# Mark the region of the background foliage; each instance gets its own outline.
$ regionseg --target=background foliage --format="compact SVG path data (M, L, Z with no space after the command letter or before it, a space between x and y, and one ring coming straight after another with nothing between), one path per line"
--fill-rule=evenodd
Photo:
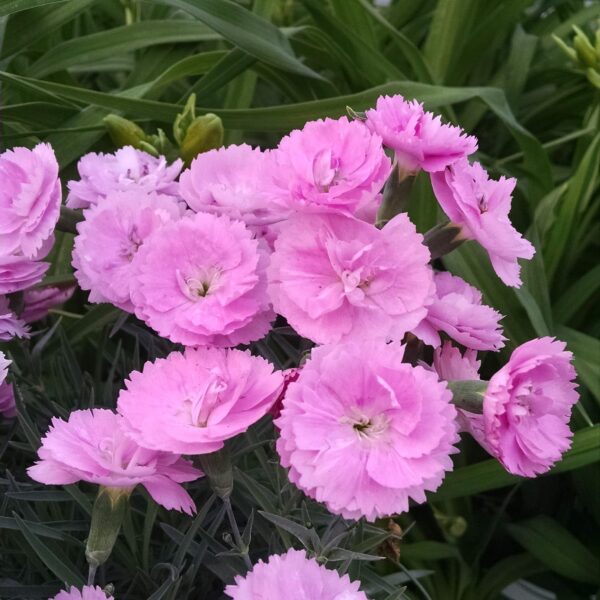
M563 599L589 598L600 586L600 426L600 316L598 305L600 283L599 96L581 69L571 63L552 38L554 34L570 44L574 24L590 33L599 26L600 3L575 0L398 0L379 10L367 0L157 0L0 0L0 80L2 84L2 146L51 142L61 163L63 183L74 176L76 159L89 150L114 150L101 119L112 111L133 120L151 134L161 127L169 136L172 121L191 92L197 93L197 115L209 110L224 119L227 143L276 144L281 135L313 118L344 115L347 105L362 111L384 92L416 97L480 138L479 158L493 174L519 177L512 219L539 248L535 259L524 267L525 285L517 291L502 286L480 250L471 243L444 258L445 266L483 290L486 301L503 313L507 347L483 367L492 373L515 346L534 336L557 335L575 352L582 399L573 416L574 445L564 461L549 475L529 482L510 476L466 439L455 469L429 503L391 522L354 526L327 514L318 504L303 501L275 462L271 423L261 422L232 446L236 464L235 508L253 559L302 543L361 581L373 598L399 598L404 584L408 598L480 600L503 598L547 598L542 588ZM133 319L106 305L88 306L86 294L77 294L63 310L55 310L28 344L12 343L5 348L17 364L19 419L0 423L0 598L48 598L65 581L80 585L86 572L83 549L94 490L84 485L50 489L32 484L25 474L51 415L65 415L75 407L112 406L123 379L147 360L172 349ZM223 583L245 568L233 550L221 507L202 480L190 487L201 511L194 520L159 509L138 490L112 558L99 575L102 583L114 582L118 600L220 598ZM294 345L283 329L253 348L281 367L296 365L304 348ZM423 231L434 224L439 215L429 187L424 179L414 187L409 214ZM71 283L71 234L59 233L47 282ZM375 554L388 559L370 562Z

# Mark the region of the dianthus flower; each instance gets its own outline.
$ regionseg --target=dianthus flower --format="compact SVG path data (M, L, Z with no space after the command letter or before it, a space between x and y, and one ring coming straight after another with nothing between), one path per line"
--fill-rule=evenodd
M267 333L274 317L267 296L266 272L267 255L259 249L259 244L241 221L234 221L225 216L217 216L207 213L198 213L161 227L140 249L136 261L137 276L132 294L136 315L161 335L176 343L192 346L204 345L235 346L259 339Z
M29 337L29 330L25 322L14 314L11 309L7 298L0 295L0 341L8 341L14 337L25 338Z
M140 192L155 193L177 197L178 193L177 179L184 162L179 159L168 165L165 156L154 157L147 153L129 146L118 149L114 154L90 153L83 156L78 163L79 181L71 180L66 184L69 190L66 205L71 208L86 208L99 202L114 192L133 190Z
M146 363L141 372L133 371L118 399L118 411L124 418L128 434L144 447L192 455L211 453L222 448L225 440L243 432L267 413L279 394L283 383L281 372L274 372L270 363L245 351L213 348L186 349L185 353L173 352L166 358Z
M477 350L498 350L504 345L502 331L498 323L502 315L489 306L482 304L482 295L480 291L460 278L447 272L435 273L434 279L436 290L435 298L432 304L428 307L426 318L413 330L414 334L427 344L437 348L441 344L440 331L444 332L456 341L465 346Z
M47 262L42 262L20 255L0 255L0 294L8 294L20 291L39 283L42 279L49 266Z
M440 117L424 110L423 105L415 100L407 101L400 95L393 96L379 96L375 109L370 109L365 112L367 127L382 138L384 145L394 150L400 169L407 173L414 173L420 170L431 172L440 171L460 158L468 156L477 150L477 141L475 137L467 136L460 127L443 124Z
M69 590L63 590L50 600L114 600L113 596L107 596L99 586L85 586L80 590L72 586Z
M0 255L6 256L13 254L33 258L37 256L45 241L51 237L59 216L61 200L61 188L58 176L58 164L51 146L45 143L36 145L32 150L20 147L5 151L0 156Z
M250 230L270 241L275 237L280 223L290 212L274 202L274 193L270 181L272 173L272 164L269 153L245 144L216 149L199 154L193 161L189 169L182 173L180 179L180 195L195 212L207 212L226 215L233 219L243 220Z
M435 349L433 359L433 367L440 379L445 381L462 380L479 380L479 369L481 365L481 361L477 360L477 352L474 350L466 350L462 355L459 349L455 347L448 340Z
M391 162L385 154L380 137L372 132L360 121L349 122L346 116L336 120L328 119L308 122L302 130L295 130L282 139L278 147L273 153L272 175L274 184L278 191L278 200L287 208L299 211L342 211L348 214L356 214L375 201L391 171Z
M462 159L447 167L444 171L431 174L431 179L434 192L443 210L453 223L461 227L461 234L463 238L476 240L488 253L493 267L499 277L507 285L520 288L521 282L518 258L531 259L535 253L535 249L512 225L508 216L510 211L513 191L516 184L516 179L502 177L497 181L491 180L483 167L477 162L470 164L467 159Z
M360 582L351 582L348 575L341 576L335 571L322 566L314 559L307 557L304 550L289 549L285 554L269 556L266 563L260 560L254 566L252 570L243 577L239 575L235 577L235 584L226 586L225 594L234 600L260 600L267 599L306 600L367 600L367 596L359 590Z
M70 299L75 291L76 285L69 285L65 287L49 286L25 290L23 294L23 300L24 306L20 315L21 319L27 323L32 323L41 319L48 315L49 310L64 303Z
M299 216L288 223L277 239L269 270L270 293L275 310L285 317L298 333L318 343L333 343L352 336L398 339L418 324L426 315L426 306L432 301L434 289L432 271L428 264L430 253L422 243L422 237L404 213L396 216L381 229L350 217L331 214Z
M82 289L90 291L89 298L91 302L110 302L126 311L133 312L133 305L130 298L131 291L135 284L135 258L140 248L151 234L166 223L179 219L181 215L180 205L171 197L141 191L129 190L122 192L114 192L107 196L102 203L95 205L84 211L85 220L77 224L77 235L75 239L72 264L75 268L75 275Z
M0 351L0 414L9 418L16 416L16 408L13 389L11 385L6 380L8 367L12 362L6 358L4 354Z
M173 509L192 514L195 510L194 501L180 484L196 479L203 474L178 455L143 448L126 435L122 426L123 418L107 409L94 409L73 411L67 421L54 417L38 451L39 460L26 471L32 479L45 484L67 485L81 480L111 488L133 488L140 483L157 503L168 509Z
M565 350L565 343L546 337L532 340L521 345L513 352L507 364L490 379L483 401L483 417L472 416L473 420L483 419L483 427L477 426L471 430L474 436L488 452L498 459L507 471L516 475L532 477L548 471L569 447L572 433L568 425L573 405L579 400L575 382L576 372L571 364L572 354Z
M452 446L457 440L456 410L451 403L452 396L446 385L430 370L402 362L404 348L397 341L390 344L353 342L319 347L313 350L311 358L303 367L298 380L289 386L280 418L276 422L280 432L277 448L283 467L289 467L289 478L310 497L325 503L331 512L353 520L365 516L368 520L408 510L409 498L421 503L425 501L425 491L435 491L453 465L449 455L457 450Z

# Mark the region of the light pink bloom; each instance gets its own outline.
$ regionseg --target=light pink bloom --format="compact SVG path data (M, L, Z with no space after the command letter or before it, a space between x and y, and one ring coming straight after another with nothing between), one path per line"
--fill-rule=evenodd
M443 344L435 349L433 359L433 368L438 374L439 378L446 381L459 380L479 380L479 370L481 365L481 361L477 360L477 352L474 350L466 350L462 355L459 349L455 347L448 340Z
M8 294L21 291L38 283L42 280L45 273L49 267L48 263L38 261L19 255L0 255L0 294Z
M349 575L340 576L337 572L319 564L315 559L307 557L304 550L289 549L285 554L269 556L266 563L261 560L243 577L239 575L235 577L235 584L226 586L225 594L234 600L363 600L367 600L367 596L359 590L360 582L351 582Z
M178 184L176 180L183 165L183 161L178 159L169 166L165 157L154 157L147 153L129 146L118 149L114 154L90 153L83 156L79 161L77 166L80 177L79 181L72 180L67 183L69 191L66 205L71 208L86 208L99 202L114 192L134 190L140 193L155 193L177 197L178 193Z
M274 163L272 169L273 182L278 189L278 197L283 206L298 211L342 211L348 214L354 214L377 201L377 197L391 171L391 162L384 152L380 136L371 133L363 123L358 121L349 122L346 116L336 120L328 119L308 122L302 130L295 130L281 140L279 146L273 153Z
M571 364L572 353L565 350L565 343L546 337L532 340L518 347L512 354L507 364L490 379L483 401L483 416L472 415L475 426L479 419L483 419L483 427L477 426L470 431L486 450L500 461L507 471L519 476L533 477L549 470L570 446L572 433L568 425L573 405L579 400L575 382L576 372Z
M216 149L199 154L193 161L189 169L182 173L180 179L180 195L194 211L221 214L244 221L250 230L256 234L271 241L275 238L281 221L286 218L289 211L274 202L274 191L270 181L273 169L269 154L245 144Z
M474 239L488 252L492 265L497 274L506 285L520 288L521 282L518 258L531 259L535 253L535 249L512 225L508 216L510 211L513 191L516 184L516 179L502 177L497 181L491 180L483 167L478 163L469 164L468 160L463 159L446 168L443 172L433 173L431 177L434 192L442 208L451 221L462 228L462 236L468 239Z
M394 150L399 167L405 172L413 173L422 169L430 173L440 171L457 160L473 153L477 150L477 141L475 137L467 136L460 127L441 123L440 117L424 110L423 105L415 100L407 101L400 95L393 96L380 96L377 101L376 108L367 110L365 114L367 118L366 124L369 129L381 136L385 145Z
M204 345L235 346L259 339L267 333L274 317L267 296L266 273L267 254L259 250L259 244L242 222L206 213L198 213L160 228L140 249L136 260L137 278L131 295L137 315L162 336L174 342L190 346Z
M114 600L113 596L107 596L99 586L94 587L92 586L85 586L80 590L72 586L69 590L64 590L50 600Z
M32 150L20 147L5 151L0 156L0 255L21 254L28 258L34 258L39 252L43 244L52 234L59 216L61 200L61 188L58 176L58 164L50 144L40 143Z
M9 305L8 298L0 295L0 341L8 341L14 337L25 338L29 337L29 330L25 322L16 316L12 311Z
M133 312L133 305L130 298L131 291L136 284L134 279L136 254L150 235L168 222L178 220L181 215L181 207L172 197L132 190L120 192L113 192L100 203L84 211L85 220L77 224L77 235L74 243L72 264L75 268L75 275L82 289L90 291L89 300L96 303L109 302L127 311Z
M311 358L302 369L299 379L288 387L281 416L276 422L280 432L277 448L283 467L289 467L289 478L310 497L325 503L331 512L356 520L362 516L370 520L408 510L409 498L420 503L425 502L425 491L435 491L453 465L449 455L457 451L452 445L458 441L455 409L451 402L451 393L432 371L402 362L404 349L397 341L389 344L353 342L319 347L313 350Z
M421 321L426 314L426 306L432 301L434 289L432 271L428 264L430 253L422 243L422 237L404 213L396 216L380 230L354 218L331 214L298 216L287 225L277 239L269 270L270 291L275 310L285 317L298 333L318 343L333 343L351 336L399 339Z
M447 272L435 273L434 279L436 291L434 302L427 308L427 316L418 326L413 329L413 333L427 344L435 348L441 345L440 331L444 332L456 341L465 346L477 350L497 350L504 346L502 331L498 323L503 316L492 308L482 303L482 294L478 289L468 284L462 279Z
M21 319L29 324L42 319L47 316L49 310L66 302L71 298L75 291L76 285L69 285L65 287L49 286L25 290L23 294L24 308L20 315Z
M222 448L225 440L243 432L266 414L279 394L283 383L281 372L274 372L270 363L245 351L213 348L186 349L185 353L173 352L167 358L145 363L142 372L132 372L124 390L119 393L118 412L123 415L128 433L140 444L145 447L186 454L201 454L210 453Z
M7 418L11 418L16 416L16 407L13 389L11 385L6 381L9 364L11 364L10 360L6 359L5 355L0 350L0 414Z
M140 483L157 503L168 509L173 509L192 514L195 510L194 501L180 484L198 479L202 473L176 454L142 448L125 434L123 427L123 418L107 409L94 409L73 411L67 421L54 417L38 451L39 460L26 471L32 479L45 484L67 485L81 480L91 483L116 488L133 488ZM158 388L154 388L155 396Z

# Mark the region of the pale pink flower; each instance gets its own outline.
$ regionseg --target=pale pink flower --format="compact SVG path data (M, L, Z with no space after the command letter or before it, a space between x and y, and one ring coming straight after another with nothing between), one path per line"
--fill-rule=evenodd
M391 162L384 152L381 139L378 135L372 134L362 122L356 121L349 122L346 116L336 120L328 119L308 122L302 130L295 130L282 139L278 147L273 153L272 179L278 190L278 200L287 208L299 211L342 211L348 214L356 214L375 201L391 171Z
M222 448L225 440L243 432L267 413L279 394L283 383L281 372L274 372L270 363L245 351L213 348L186 349L185 353L173 352L167 358L145 363L142 372L132 372L124 390L119 393L118 412L123 415L128 434L144 447L192 455L210 453Z
M69 590L63 590L50 600L114 600L113 596L107 596L99 586L85 586L80 590L72 586Z
M340 576L337 572L319 564L314 558L308 558L304 550L289 549L285 554L269 556L266 563L261 560L244 576L235 576L235 584L226 586L225 595L235 600L367 600L367 596L359 590L360 582L352 582L347 574Z
M267 333L274 318L267 293L266 272L267 254L259 250L259 243L241 221L233 221L225 216L217 216L207 213L198 213L174 223L167 224L154 233L140 249L136 261L137 278L132 290L132 298L137 316L163 336L174 342L190 346L206 345L235 346L259 339Z
M319 347L313 350L297 381L289 386L280 418L276 422L280 432L277 448L283 467L289 467L289 478L310 497L325 503L330 511L348 518L357 519L363 516L370 520L408 510L409 498L420 503L426 501L425 492L436 490L452 466L450 455L456 451L453 444L458 441L455 409L451 402L452 396L446 385L430 370L402 362L404 349L399 343L354 342Z
M6 151L0 155L0 255L19 254L31 259L37 256L45 241L51 237L59 216L61 200L61 186L58 177L58 164L51 146L45 143L40 143L31 150L21 147Z
M27 323L32 323L46 317L50 309L63 304L69 300L74 294L76 287L75 285L68 285L64 287L54 286L48 286L37 288L32 288L24 291L23 296L24 307L19 317Z
M11 385L6 381L9 365L12 363L5 356L0 350L0 414L7 418L11 418L16 416L16 407L13 389Z
M448 340L435 349L433 359L433 367L441 380L449 381L456 380L479 380L479 370L481 365L481 361L477 360L477 352L474 350L466 350L462 355L459 349L455 347Z
M168 166L165 156L154 157L147 153L129 146L118 149L114 154L90 153L83 156L78 163L79 181L71 180L66 184L69 190L66 205L71 208L86 208L99 202L114 192L133 190L143 193L155 193L177 197L178 193L177 179L184 162L178 159Z
M414 173L420 170L431 172L440 171L457 160L473 153L477 150L477 141L475 137L467 136L460 127L441 123L441 118L423 109L423 105L415 100L407 101L400 95L378 97L376 108L365 111L367 128L381 136L385 145L394 150L399 167L407 173Z
M488 452L498 459L508 472L521 476L533 477L549 470L570 446L572 433L568 425L573 405L579 400L575 382L576 372L571 364L572 353L565 350L565 343L546 337L532 340L521 345L513 352L507 364L490 379L483 401L483 417L473 416L476 425L479 418L483 420L483 427L476 427L471 430L474 436Z
M476 240L488 253L493 267L499 277L507 285L520 288L521 282L518 258L531 259L535 253L535 249L512 225L509 219L513 191L516 184L516 179L502 177L497 181L491 180L483 167L478 163L469 164L468 159L461 159L441 172L431 174L431 179L434 192L442 208L451 221L462 228L461 234L464 238Z
M192 162L190 167L180 175L180 195L194 211L221 214L244 221L250 230L269 241L275 238L281 222L291 212L274 202L274 191L270 181L272 173L272 161L268 152L263 152L246 144L241 144L217 149L199 154Z
M25 338L29 337L29 329L25 322L14 314L10 307L8 298L0 295L0 341L8 341L14 337Z
M0 254L0 294L8 294L21 291L38 283L42 280L45 273L49 267L48 263L39 261L20 255L4 255Z
M441 345L440 331L444 332L453 339L468 348L479 350L497 350L504 346L502 331L498 323L502 315L490 307L482 303L482 294L478 289L470 285L462 279L447 272L440 272L435 274L434 278L436 293L433 303L428 308L426 317L412 332L425 343L435 348Z
M283 229L276 242L269 269L270 292L275 310L286 318L299 334L319 343L333 343L351 336L399 339L426 316L426 306L432 301L434 289L432 271L428 264L430 253L422 243L423 239L405 214L397 215L381 229L350 217L332 214L298 216Z
M111 193L100 203L84 211L85 220L77 224L77 234L73 248L72 263L75 268L75 275L81 288L90 291L89 300L96 303L109 302L128 312L133 312L133 305L130 298L132 288L136 287L135 276L135 258L139 250L151 234L169 222L178 220L181 215L181 207L172 197L131 190Z
M26 471L32 479L45 484L67 485L81 480L112 488L133 488L138 484L143 486L157 503L168 509L173 509L192 514L195 510L194 501L180 484L197 479L203 474L178 455L144 448L140 446L124 433L123 418L107 409L93 409L72 411L67 421L54 417L38 451L39 460Z

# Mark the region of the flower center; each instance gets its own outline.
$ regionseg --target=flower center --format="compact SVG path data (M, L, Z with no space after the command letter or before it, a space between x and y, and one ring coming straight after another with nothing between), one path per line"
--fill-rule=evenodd
M481 214L487 212L488 208L488 204L487 200L483 194L482 195L478 197L477 202L478 200L478 207Z
M123 242L120 254L130 263L139 249L143 242L139 234L135 225L131 229L127 237L127 240Z
M320 192L328 192L331 186L338 182L339 175L340 163L339 158L334 157L330 149L324 149L317 153L313 161L313 179Z
M221 395L228 387L226 382L221 376L219 369L212 369L205 383L190 397L184 401L188 405L190 417L193 425L202 428L206 427L211 413L221 400Z
M220 278L221 273L219 269L215 268L199 270L193 275L186 278L179 270L176 274L179 286L182 292L191 300L196 301L207 296L210 292L214 290Z
M340 423L351 425L352 429L356 432L358 439L362 441L374 441L383 437L388 428L389 420L387 416L382 414L370 416L366 415L359 407L353 407L349 413L340 419Z

